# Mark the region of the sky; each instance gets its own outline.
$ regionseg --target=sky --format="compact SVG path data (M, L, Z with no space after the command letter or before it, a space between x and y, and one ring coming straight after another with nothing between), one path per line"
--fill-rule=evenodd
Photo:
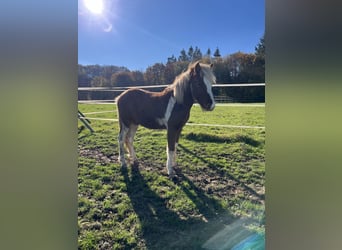
M177 59L182 49L188 50L190 46L199 48L204 55L210 47L212 55L217 47L223 57L239 51L252 54L265 31L265 0L125 0L78 0L78 64L89 65L93 64L123 66L131 70L145 71L147 67L151 66L156 63L166 63L168 57L174 55Z

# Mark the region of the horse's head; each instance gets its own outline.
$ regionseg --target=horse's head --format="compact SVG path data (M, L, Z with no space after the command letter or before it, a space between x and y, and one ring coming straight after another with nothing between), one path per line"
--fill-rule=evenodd
M190 83L192 95L194 99L198 102L203 110L211 111L215 108L215 103L212 91L212 84L214 84L216 80L215 76L212 70L212 64L204 64L197 62L190 70Z

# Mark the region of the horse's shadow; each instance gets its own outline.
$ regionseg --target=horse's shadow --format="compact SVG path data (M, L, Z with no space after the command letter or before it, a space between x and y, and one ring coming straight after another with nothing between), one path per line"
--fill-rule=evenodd
M254 147L258 147L260 144L260 142L256 140L251 137L243 135L237 135L233 137L219 136L210 134L202 133L197 133L191 132L183 136L188 140L191 140L196 142L215 143L226 143L241 142L249 145Z
M265 195L257 193L256 191L237 178L230 174L225 171L223 166L216 163L215 164L202 157L197 154L196 154L181 144L179 144L178 147L184 151L182 152L184 152L193 156L194 157L198 158L199 160L208 165L209 168L215 171L221 176L227 177L228 178L234 181L241 187L246 191L252 195L256 196L259 200L263 200L265 199Z
M127 188L127 193L131 201L134 211L138 215L144 240L148 249L202 249L202 246L208 237L223 228L225 223L229 223L234 220L233 216L223 209L217 201L206 196L202 190L198 188L185 176L181 172L179 174L182 181L177 184L182 190L196 206L203 218L182 218L181 214L177 213L169 208L167 199L163 198L151 189L143 176L140 172L138 167L132 167L131 176L126 166L121 169Z
M138 217L141 224L142 237L146 245L147 249L205 249L208 244L208 240L212 243L209 239L220 231L223 236L223 242L226 237L231 237L237 240L248 236L251 232L243 228L240 218L234 216L222 206L218 200L209 196L199 187L184 173L178 168L176 168L177 180L175 184L195 205L200 216L193 216L186 214L181 211L175 211L170 208L169 200L160 196L159 194L152 190L146 177L140 172L139 167L131 167L131 171L126 167L122 167L121 170L127 188L127 192L134 210ZM259 194L240 180L223 170L223 166L218 165L211 162L196 154L184 146L179 143L179 147L185 154L190 154L206 164L219 175L235 181L245 191L258 197L258 200L263 200L265 196ZM257 147L257 143L253 141L249 143ZM226 233L227 228L232 231Z

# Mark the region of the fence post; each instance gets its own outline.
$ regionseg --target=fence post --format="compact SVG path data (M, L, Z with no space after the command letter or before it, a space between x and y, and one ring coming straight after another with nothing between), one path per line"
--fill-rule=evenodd
M83 113L78 110L78 117L81 122L91 131L92 134L94 131L90 125L91 122L85 117Z

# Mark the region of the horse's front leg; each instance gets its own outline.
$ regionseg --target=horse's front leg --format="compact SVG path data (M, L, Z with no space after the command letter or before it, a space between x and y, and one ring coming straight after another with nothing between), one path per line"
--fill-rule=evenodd
M167 148L167 160L166 164L167 170L169 176L172 177L174 176L175 172L173 168L176 164L175 159L175 149L176 137L177 133L176 129L172 128L169 127L167 131L167 143L168 141Z
M125 154L124 145L126 137L128 132L128 128L122 123L120 123L120 131L118 136L119 150L119 155L118 159L122 166L125 167L126 167Z
M173 163L174 163L173 167L176 166L177 152L178 143L179 139L182 129L183 128L180 128L176 130L175 137L175 147L174 154Z

